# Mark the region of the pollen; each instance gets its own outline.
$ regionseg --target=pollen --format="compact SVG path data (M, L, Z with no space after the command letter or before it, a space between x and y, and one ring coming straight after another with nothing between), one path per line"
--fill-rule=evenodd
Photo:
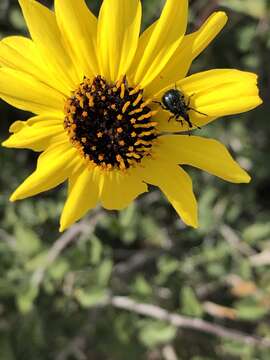
M152 99L144 99L143 90L138 85L134 87L129 86L126 76L122 76L119 80L114 83L109 83L102 76L97 76L91 80L85 77L83 81L65 102L65 114L64 127L73 146L78 150L80 155L91 165L97 166L104 170L109 171L117 169L121 171L125 171L131 167L138 165L144 157L152 156L152 148L158 135L156 127L157 123L151 118L156 114L148 106Z
M130 101L127 101L124 105L122 109L122 113L124 114L130 105Z

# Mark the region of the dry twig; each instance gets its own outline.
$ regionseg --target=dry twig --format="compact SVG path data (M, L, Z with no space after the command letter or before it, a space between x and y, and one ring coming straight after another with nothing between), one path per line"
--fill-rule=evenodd
M165 321L176 327L196 330L210 334L219 337L231 340L242 342L248 345L270 348L270 338L262 338L254 336L238 331L231 329L196 318L191 318L174 313L171 313L164 309L154 305L142 303L139 303L127 297L121 296L113 296L108 303L119 309L124 309L138 314L147 316L158 320Z
M270 264L270 250L268 249L265 250L257 254L250 256L250 258L249 259L252 266L256 267L268 265Z

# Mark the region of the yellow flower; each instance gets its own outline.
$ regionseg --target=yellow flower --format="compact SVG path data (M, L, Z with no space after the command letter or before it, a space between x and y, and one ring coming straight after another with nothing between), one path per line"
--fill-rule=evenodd
M217 141L196 136L174 134L202 126L221 116L240 113L254 108L260 104L255 74L236 70L222 69L210 70L186 77L191 63L208 45L225 25L227 18L223 12L217 12L211 15L198 31L185 36L187 22L188 0L167 0L159 19L140 36L141 14L141 4L139 0L103 0L98 19L90 12L83 0L55 0L55 13L33 0L19 0L32 40L22 37L13 36L3 39L0 44L0 98L21 109L37 114L28 121L17 121L11 127L12 136L2 144L7 147L28 148L42 152L38 160L36 171L23 182L11 197L12 201L22 199L50 189L67 180L69 184L68 197L62 213L60 230L63 231L99 203L106 209L123 209L140 194L148 191L147 184L155 185L161 189L185 223L194 227L198 226L196 201L193 193L191 179L179 165L188 164L204 170L225 180L237 183L250 182L250 177L232 158L224 146ZM152 101L160 102L165 91L176 86L184 97L181 101L190 122L183 118L168 120L171 113Z

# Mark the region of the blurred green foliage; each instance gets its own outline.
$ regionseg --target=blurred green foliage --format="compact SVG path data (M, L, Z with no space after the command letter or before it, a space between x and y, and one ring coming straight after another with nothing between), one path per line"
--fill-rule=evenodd
M14 151L2 148L0 158L0 275L0 360L80 360L171 359L165 349L169 347L175 354L175 358L187 360L230 359L256 359L269 360L270 350L212 336L197 331L177 329L167 323L112 307L104 304L108 295L123 295L141 302L157 305L172 312L206 320L255 336L270 337L269 317L270 313L270 124L269 92L270 0L224 0L218 1L192 0L190 4L190 31L195 30L211 12L217 9L225 9L229 15L229 23L219 37L194 63L191 72L214 68L227 67L253 71L259 74L261 93L266 105L247 114L220 119L199 132L203 136L215 137L227 145L236 158L252 175L252 183L248 185L231 185L204 173L190 169L199 203L201 227L197 230L186 228L158 190L153 189L121 213L101 211L95 230L82 232L50 262L58 237L58 221L66 194L65 186L14 205L8 202L9 195L24 178L34 169L37 155L27 150ZM26 34L25 24L16 0L0 0L0 35ZM28 115L0 102L1 139L8 137L8 127L15 119L27 119ZM163 4L162 0L143 0L144 14L144 29L158 17ZM90 0L90 7L97 14L101 1ZM44 5L52 6L52 1L43 0ZM92 215L85 223L93 221Z

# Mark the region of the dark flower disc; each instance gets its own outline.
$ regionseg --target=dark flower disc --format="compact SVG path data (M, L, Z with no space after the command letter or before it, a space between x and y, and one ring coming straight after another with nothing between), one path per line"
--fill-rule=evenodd
M72 144L77 147L83 157L97 165L109 170L116 169L126 169L138 163L146 156L150 156L153 141L157 136L156 127L157 123L150 120L155 113L148 107L149 101L144 101L143 96L143 90L138 87L129 87L125 77L113 84L109 84L103 77L97 76L92 81L86 77L78 88L66 102L65 107L65 115L64 126L69 135Z

